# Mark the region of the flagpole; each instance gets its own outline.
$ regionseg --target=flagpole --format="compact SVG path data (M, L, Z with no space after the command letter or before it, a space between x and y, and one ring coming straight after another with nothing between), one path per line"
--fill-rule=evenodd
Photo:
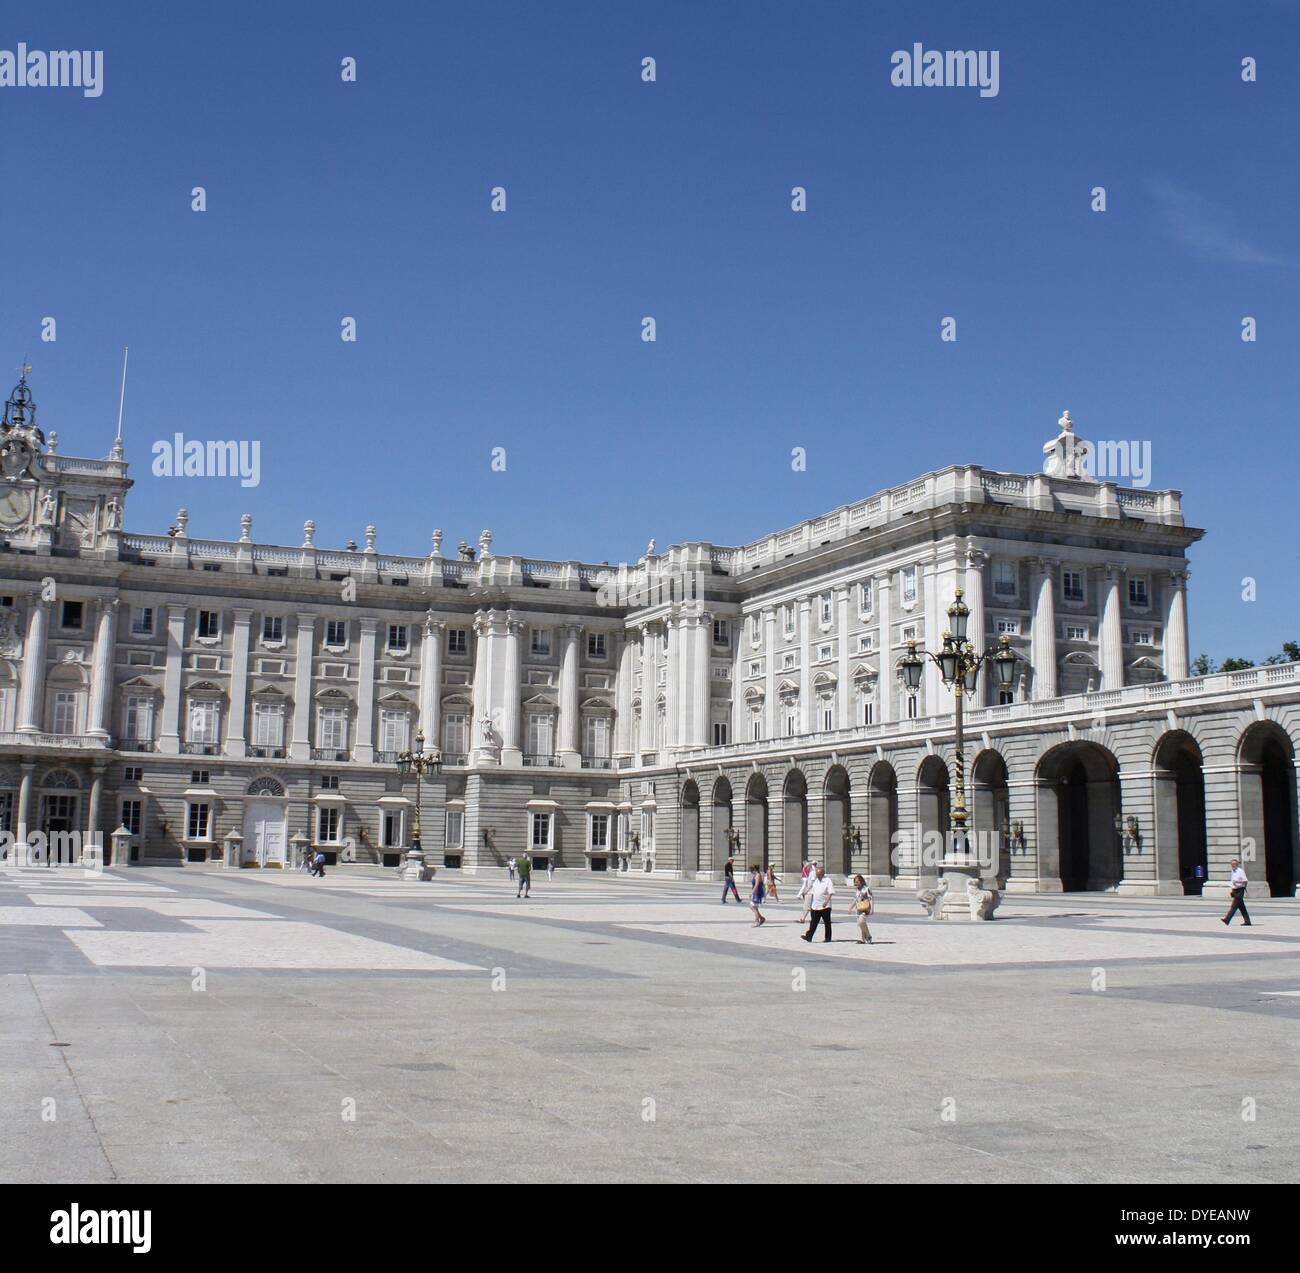
M120 458L122 453L122 425L127 367L127 363L129 352L129 347L124 347L124 352L119 401L119 408L117 420L116 436L113 450L114 458Z

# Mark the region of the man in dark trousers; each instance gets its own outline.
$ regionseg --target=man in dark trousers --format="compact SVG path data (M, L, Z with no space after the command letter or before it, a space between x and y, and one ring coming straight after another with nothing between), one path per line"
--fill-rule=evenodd
M739 904L740 900L734 878L734 861L733 857L728 857L724 869L724 887L722 893L722 903L726 904L728 899L727 895L729 890Z
M1245 872L1241 867L1239 859L1234 858L1231 862L1230 888L1231 906L1221 922L1229 926L1234 913L1240 912L1245 926L1251 926L1251 921L1244 901L1248 880Z
M807 933L803 935L803 940L811 942L819 924L824 922L824 942L831 942L831 907L834 890L831 878L825 875L824 867L818 865L810 890L810 904L811 924Z
M529 898L530 894L531 875L532 865L529 855L525 852L518 860L517 866L519 882L517 897Z

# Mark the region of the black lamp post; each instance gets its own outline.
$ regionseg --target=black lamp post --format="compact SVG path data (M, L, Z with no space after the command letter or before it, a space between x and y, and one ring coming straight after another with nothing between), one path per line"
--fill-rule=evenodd
M993 666L1001 689L1011 688L1018 656L1011 648L1009 636L1002 636L996 649L978 652L966 637L970 610L962 599L963 591L958 587L953 605L948 608L949 630L944 633L941 648L937 653L918 649L914 640L908 642L908 652L900 662L908 688L914 692L920 685L926 657L938 666L944 685L953 691L955 698L956 765L954 795L951 813L951 832L943 854L942 871L945 876L978 878L979 864L970 854L964 763L963 698L976 692L980 671L986 662ZM951 879L949 892L953 914L965 907L965 899L953 896Z
M396 760L399 771L405 778L413 772L416 780L416 794L412 840L400 868L401 878L406 879L428 879L430 874L427 870L423 855L421 840L421 804L422 780L425 773L435 776L441 772L442 759L439 750L425 752L425 740L422 730L417 730L414 750L401 751Z

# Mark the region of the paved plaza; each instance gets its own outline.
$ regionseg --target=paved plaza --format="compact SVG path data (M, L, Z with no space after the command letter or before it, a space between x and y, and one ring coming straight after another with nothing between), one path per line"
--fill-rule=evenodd
M872 946L860 946L841 888L832 944L800 942L793 885L756 930L746 906L719 905L719 884L541 874L525 901L501 873L414 883L368 867L312 879L301 874L192 868L109 871L32 867L0 870L0 1181L1042 1181L1292 1181L1300 1174L1300 1118L1294 1099L1300 1031L1300 905L1252 899L1253 928L1223 928L1219 900L1016 895L985 925L931 922L909 895L880 897Z

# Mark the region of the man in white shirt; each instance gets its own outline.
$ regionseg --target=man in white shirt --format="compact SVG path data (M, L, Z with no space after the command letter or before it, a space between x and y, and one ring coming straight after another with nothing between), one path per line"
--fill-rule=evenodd
M803 940L811 943L819 922L824 922L825 929L824 942L831 942L831 907L834 890L832 880L825 875L824 868L819 865L816 869L809 892L809 899L811 910L811 925L807 933L803 935Z
M1251 926L1251 921L1244 902L1244 898L1248 882L1247 876L1241 866L1239 859L1234 858L1231 862L1230 889L1231 905L1229 910L1222 920L1225 925L1229 925L1234 914L1240 912L1245 926Z
M797 922L804 924L809 920L811 889L816 877L816 863L808 862L802 874L800 886L796 896L801 899L803 904L801 916Z

